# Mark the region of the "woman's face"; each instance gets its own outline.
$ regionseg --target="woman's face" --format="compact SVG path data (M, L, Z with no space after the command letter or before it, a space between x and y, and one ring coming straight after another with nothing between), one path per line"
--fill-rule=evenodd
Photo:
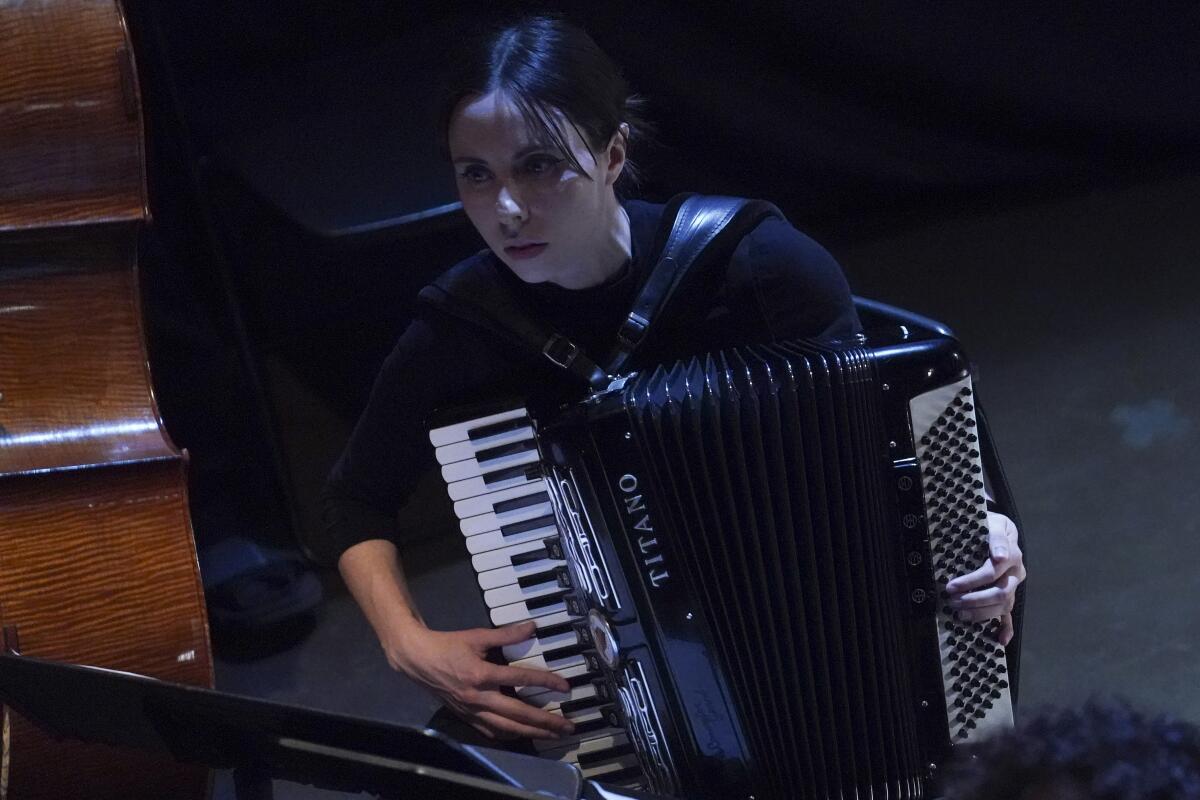
M596 154L559 112L558 119L576 160L586 172L578 172L552 142L537 139L512 101L499 91L485 95L466 98L456 110L449 125L449 146L460 198L467 216L493 252L523 280L531 283L552 281L569 287L571 274L605 254L604 238L611 235L613 215L618 213L613 186L624 162L624 145L621 136L614 136L614 145Z

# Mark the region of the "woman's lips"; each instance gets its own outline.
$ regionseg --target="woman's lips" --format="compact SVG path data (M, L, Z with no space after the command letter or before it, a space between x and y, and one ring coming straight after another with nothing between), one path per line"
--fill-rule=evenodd
M549 243L536 243L519 246L508 246L504 248L505 253L514 258L519 259L526 259L535 257L543 252Z

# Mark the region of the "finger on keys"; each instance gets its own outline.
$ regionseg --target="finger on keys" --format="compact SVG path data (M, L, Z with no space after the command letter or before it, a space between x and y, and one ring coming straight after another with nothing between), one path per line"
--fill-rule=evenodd
M960 622L983 622L990 619L996 619L1002 616L1005 612L1005 608L1003 604L994 604L989 606L966 608L960 609L954 612L954 618Z
M525 737L539 739L551 739L560 738L560 734L552 728L538 725L531 725L516 721L506 716L489 711L481 711L476 714L476 718L491 731L496 738L502 738Z
M989 536L989 550L992 561L996 564L998 572L1003 572L1008 568L1011 555L1010 532L1015 533L1015 527L1011 520L1005 515L989 511L987 517Z
M572 733L575 725L562 715L543 710L518 699L496 692L488 692L479 699L477 717L485 713L491 713L517 724L523 725L538 730L537 734L527 733L521 735L531 735L543 738L554 738Z
M494 682L499 686L540 686L557 692L569 692L571 687L569 682L560 675L551 671L524 667L504 666L496 666L492 673Z
M953 609L972 608L978 608L995 605L1001 606L1004 612L1011 611L1015 603L1016 591L1021 579L1015 575L1009 574L1003 576L993 585L983 589L952 597L947 603Z
M1001 645L1006 647L1011 641L1015 633L1013 617L1011 613L1004 613L1001 618L1001 626L997 634L997 640Z
M477 639L479 646L488 649L506 646L523 642L531 638L536 631L536 623L532 620L526 620L521 622L515 623L492 629L479 629Z
M953 579L947 583L946 590L950 595L961 595L972 590L987 586L995 582L999 574L993 561L989 558L982 566L971 572Z
M1002 587L994 585L990 587L953 597L947 602L952 609L973 609L1004 604L1006 597L1005 591Z

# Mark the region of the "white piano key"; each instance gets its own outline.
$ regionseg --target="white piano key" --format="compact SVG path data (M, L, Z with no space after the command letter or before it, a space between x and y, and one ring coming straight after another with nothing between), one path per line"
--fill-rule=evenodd
M558 746L543 750L540 754L544 757L575 764L580 753L594 753L598 751L608 750L628 743L627 735L622 733L604 735L579 741L567 747Z
M432 429L428 435L435 448L456 442L468 440L470 431L501 422L528 416L527 410L523 407L519 407L456 424Z
M536 626L537 630L541 631L550 626L557 625L566 622L580 620L586 620L586 616L574 615L567 611L564 611L551 615L542 616L537 619Z
M571 688L568 693L548 691L524 699L529 703L545 710L552 711L559 709L562 702L589 698L597 696L595 688L591 683Z
M543 539L547 537L540 537L535 540L527 541L479 553L472 556L472 567L477 574L483 573L498 568L511 566L512 556L544 549Z
M535 436L532 427L528 426L490 437L485 440L473 441L465 440L435 448L435 455L440 466L468 459L474 459L479 451L494 447L531 439Z
M562 749L565 740L568 750L573 744L623 733L622 728L606 726L580 733L558 740L533 740L534 747L540 753L552 749ZM577 714L566 715L577 725L591 722L604 718L600 707L594 707Z
M528 587L523 587L517 584L513 584L485 591L484 596L485 605L489 608L497 608L520 602L524 602L565 590L557 582L552 579L547 582Z
M532 701L537 696L548 693L558 695L560 702L565 693L558 692L539 685L516 686L518 696L528 701ZM555 670L556 674L568 679L589 673L587 664L565 667Z
M493 511L495 504L510 499L546 490L545 480L541 478L534 481L511 487L498 489L489 493L460 500L454 503L454 507L457 518L462 519Z
M585 779L603 782L606 775L631 767L638 767L639 763L635 753L628 753L615 759L605 761L584 767L580 766L580 771Z
M493 511L464 519L460 520L460 530L465 536L469 536L487 532L499 531L503 526L553 514L553 508L549 500L499 514Z
M511 666L552 671L555 671L586 664L585 658L581 653L548 661L543 653L530 656L510 662Z
M452 500L459 501L491 493L508 488L522 486L537 482L543 482L540 472L535 467L518 472L515 476L497 480L487 484L483 476L447 483L447 491Z
M544 558L536 561L514 566L505 566L479 573L477 577L480 588L484 590L488 590L516 583L522 578L531 575L552 570L560 566L566 566L566 560Z
M570 630L547 637L539 638L535 636L526 641L511 645L503 646L502 651L505 659L510 662L523 658L539 654L543 652L578 643L578 636L574 630Z
M518 602L503 606L490 608L489 615L494 625L500 626L522 621L564 611L566 607L565 601L560 600L552 604L532 610L523 602Z
M473 458L443 465L441 469L442 478L448 485L454 483L473 478L481 478L484 474L511 467L539 462L538 450L534 449L523 452L494 459L482 464Z
M611 703L595 697L595 702L588 703L563 715L561 707L550 712L561 714L576 724L603 719L602 710ZM583 736L590 738L600 730L583 734ZM584 698L590 700L594 698Z
M468 552L473 555L534 541L544 541L547 537L557 536L558 531L556 526L546 526L506 536L497 531L488 532L468 537L465 540Z

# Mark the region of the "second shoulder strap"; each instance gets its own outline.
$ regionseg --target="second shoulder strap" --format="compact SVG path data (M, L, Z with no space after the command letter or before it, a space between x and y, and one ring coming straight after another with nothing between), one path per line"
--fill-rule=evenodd
M723 251L725 244L736 242L768 216L784 217L778 208L767 201L732 197L694 195L686 198L679 206L660 256L641 289L617 336L617 344L607 360L607 373L617 375L644 341L652 325L662 314L694 268L716 253Z

